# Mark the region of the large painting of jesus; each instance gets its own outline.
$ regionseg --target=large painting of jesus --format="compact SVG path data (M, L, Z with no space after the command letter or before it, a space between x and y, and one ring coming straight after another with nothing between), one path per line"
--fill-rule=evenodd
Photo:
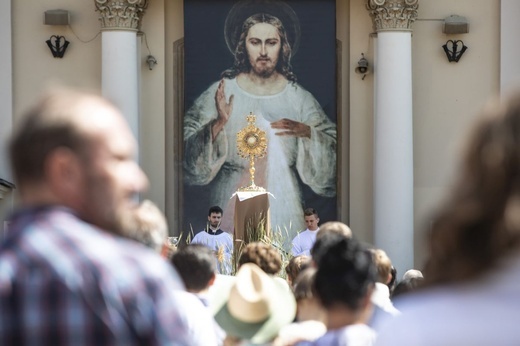
M223 1L205 0L184 0L185 35L184 40L184 81L183 152L182 165L183 189L182 228L196 232L206 227L206 214L210 206L217 205L224 210L221 229L233 233L234 201L231 197L237 189L249 183L249 162L237 155L236 133L247 125L246 114L256 114L256 125L266 133L268 142L267 156L255 162L255 184L265 188L274 196L270 198L271 229L287 232L290 237L305 228L303 210L308 207L317 209L322 222L337 219L337 170L336 63L335 0L290 0L284 1L262 0Z

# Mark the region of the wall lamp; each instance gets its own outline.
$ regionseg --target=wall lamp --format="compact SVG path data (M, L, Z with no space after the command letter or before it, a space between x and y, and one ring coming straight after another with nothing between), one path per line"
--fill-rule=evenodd
M360 54L362 55L361 59L358 61L358 65L355 69L355 72L359 74L363 74L362 80L364 80L366 76L369 72L369 65L368 60L364 57L364 53Z
M148 55L146 61L147 65L148 63L149 70L152 70L154 66L158 64L156 58L154 56L150 55Z
M464 34L469 32L469 25L468 21L465 17L456 15L452 15L445 18L443 26L443 33L451 35L452 34ZM458 62L464 53L468 48L462 40L448 40L442 47L447 57L449 62Z
M63 58L67 48L70 43L64 36L56 35L52 35L46 42L54 58ZM69 25L70 19L69 11L57 9L59 10L51 10L45 11L44 16L44 25Z

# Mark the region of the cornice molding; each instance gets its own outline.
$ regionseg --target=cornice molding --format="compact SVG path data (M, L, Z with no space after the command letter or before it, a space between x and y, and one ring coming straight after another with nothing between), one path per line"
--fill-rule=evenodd
M96 9L100 14L100 20L102 29L107 30L127 30L138 31L140 28L142 19L149 2L149 0L94 0Z
M411 31L413 22L416 20L419 0L366 0L366 8L369 12L371 18L372 18L374 30L378 32L383 31Z

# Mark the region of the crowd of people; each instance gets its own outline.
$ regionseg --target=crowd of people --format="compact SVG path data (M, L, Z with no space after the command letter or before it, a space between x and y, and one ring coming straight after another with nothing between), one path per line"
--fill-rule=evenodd
M19 206L10 218L10 228L0 245L0 345L9 345L415 345L514 345L520 338L515 322L517 289L520 283L520 94L489 103L469 140L456 182L435 217L428 239L429 253L425 268L395 268L385 251L358 240L355 232L339 220L319 225L318 212L310 207L302 215L308 228L292 239L292 257L284 262L280 249L264 242L252 242L235 251L231 235L219 228L223 210L213 206L208 213L208 227L196 235L191 243L172 249L167 245L168 227L163 214L150 200L139 203L138 195L149 185L146 177L134 160L136 142L118 108L98 95L72 90L50 90L20 119L9 142L11 164L17 187ZM222 265L233 259L238 267Z

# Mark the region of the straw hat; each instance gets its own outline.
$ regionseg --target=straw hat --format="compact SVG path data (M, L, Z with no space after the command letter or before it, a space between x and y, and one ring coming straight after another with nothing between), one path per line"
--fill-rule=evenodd
M217 287L210 304L216 321L228 334L249 341L254 344L261 344L269 341L276 337L280 329L293 321L296 311L296 302L290 290L279 282L265 273L257 265L250 263L242 264L233 281L229 280Z

